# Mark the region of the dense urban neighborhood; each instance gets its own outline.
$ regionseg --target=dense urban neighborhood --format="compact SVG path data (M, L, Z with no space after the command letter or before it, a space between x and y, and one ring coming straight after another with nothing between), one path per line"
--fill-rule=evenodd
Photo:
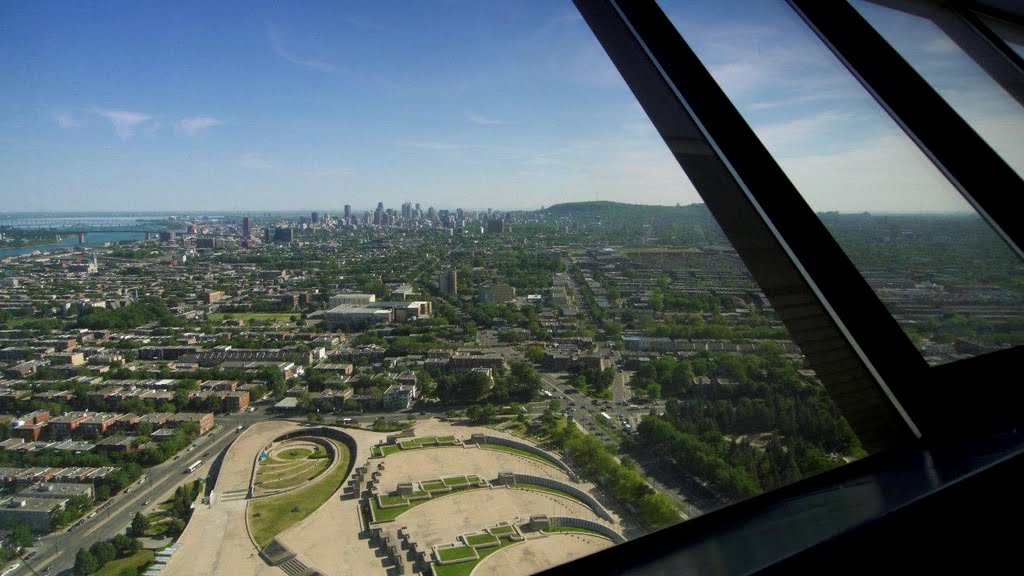
M864 456L862 446L704 206L650 207L598 202L559 205L533 212L452 211L408 204L358 213L348 207L336 214L168 215L133 220L130 240L90 243L89 235L112 234L88 222L69 222L79 243L31 251L32 241L41 244L69 237L57 220L4 233L19 252L0 256L0 523L7 530L1 557L35 571L52 568L90 574L120 562L133 574L173 567L171 559L197 505L215 509L231 492L222 491L226 451L270 422L333 431L284 444L289 449L252 448L282 469L274 474L254 474L240 500L277 493L291 458L310 459L297 473L305 483L324 484L322 503L336 490L367 499L354 512L371 524L418 504L415 495L491 484L550 484L549 489L577 495L611 541L634 537ZM929 362L940 363L1019 343L1023 287L1018 263L977 256L994 252L970 241L972 223L956 217L822 216ZM529 464L532 458L552 464L566 477L539 480L516 470L492 480L463 469L461 479L433 481L425 472L376 490L377 475L397 454L424 446L435 448L498 445ZM272 520L253 541L273 566L272 557L297 563L275 537L302 517L277 526ZM883 255L869 241L868 234L901 235L905 252ZM523 535L496 523L474 539L504 545ZM449 569L452 551L412 560L415 568ZM908 257L936 260L911 276L900 265ZM550 488L571 481L590 488Z

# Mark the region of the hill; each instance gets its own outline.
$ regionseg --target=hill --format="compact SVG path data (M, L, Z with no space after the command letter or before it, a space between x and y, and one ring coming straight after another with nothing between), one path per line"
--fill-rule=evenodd
M710 214L704 204L693 204L685 206L664 206L631 204L607 201L588 201L556 204L541 210L547 215L558 218L563 217L578 219L624 220L639 219L648 222L659 220L702 220L711 218Z

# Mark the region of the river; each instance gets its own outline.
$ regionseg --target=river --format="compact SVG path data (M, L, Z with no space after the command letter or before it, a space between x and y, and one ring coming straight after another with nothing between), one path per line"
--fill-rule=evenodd
M98 232L96 233L87 233L85 244L79 244L77 234L71 234L58 243L42 245L0 249L0 258L30 254L37 251L42 252L49 252L79 246L89 247L102 245L109 242L114 243L125 241L141 241L146 236L142 233L118 232Z

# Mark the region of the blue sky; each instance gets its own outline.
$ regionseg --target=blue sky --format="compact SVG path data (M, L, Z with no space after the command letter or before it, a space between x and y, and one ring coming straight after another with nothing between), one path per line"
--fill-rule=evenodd
M0 6L0 73L5 79L0 95L0 198L4 210L334 210L410 201L441 207L526 209L568 201L600 199L659 204L692 203L699 199L570 1L448 1L390 2L8 2ZM956 210L964 204L828 55L803 48L783 3L747 2L718 3L665 1L665 7L817 210ZM881 158L890 164L865 180L860 168Z

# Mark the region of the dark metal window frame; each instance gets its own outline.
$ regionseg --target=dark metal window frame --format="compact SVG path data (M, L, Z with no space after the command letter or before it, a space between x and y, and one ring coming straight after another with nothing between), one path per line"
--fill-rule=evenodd
M934 367L928 364L684 39L654 0L574 0L576 5L658 131L868 451L887 449L891 455L981 437L1018 426L1024 392L1011 375L1024 363L1024 345ZM1024 236L1018 223L1024 186L1020 178L845 0L787 0L914 141L1019 255ZM735 522L740 517L795 499L816 497L815 490L833 490L862 467L887 466L885 451L864 461L812 478L624 545L642 553L648 541L660 546L691 537L697 523ZM1000 63L992 59L1004 49L986 36L988 65L1004 74L1001 82L1012 81L1013 59ZM575 567L599 567L617 552L607 551L560 567L556 573L572 573ZM981 21L962 10L974 9L991 16L991 10L959 3L955 12L984 37ZM643 565L644 557L618 562L618 568ZM925 477L933 468L925 456Z
M651 0L575 0L578 8L712 213L868 450L897 446L911 438L957 436L1011 425L1018 420L1017 407L1024 394L1003 377L1024 360L1024 347L1016 347L934 367L929 365L655 1ZM1024 182L845 0L789 0L790 4L927 155L1019 255L1024 240L1018 221L1024 192Z

